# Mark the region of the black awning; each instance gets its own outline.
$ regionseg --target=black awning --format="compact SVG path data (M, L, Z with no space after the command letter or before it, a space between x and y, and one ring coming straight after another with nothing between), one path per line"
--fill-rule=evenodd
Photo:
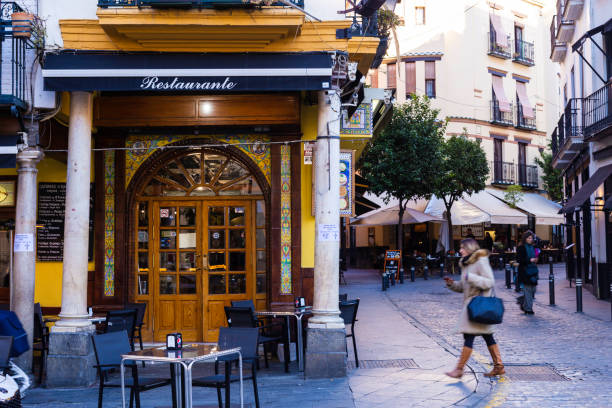
M356 209L355 214L358 216L362 215L373 210L379 209L381 206L364 197L368 187L367 180L358 174L355 174L355 201Z
M570 213L580 209L593 193L612 173L612 165L608 165L598 169L578 191L572 196L561 210L562 213Z
M168 92L221 92L326 90L332 88L332 52L282 53L117 53L85 51L68 51L59 53L50 53L45 56L43 72L45 90L58 91L135 91Z
M601 32L606 33L612 30L612 18L605 23L600 25L589 30L575 42L572 46L572 51L575 52L582 46L587 39L592 37L592 36Z

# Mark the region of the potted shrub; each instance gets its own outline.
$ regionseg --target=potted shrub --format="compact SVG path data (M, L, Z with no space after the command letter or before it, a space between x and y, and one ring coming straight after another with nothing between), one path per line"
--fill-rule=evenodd
M393 11L383 8L378 10L377 19L378 35L380 40L374 60L371 67L375 69L379 67L383 60L385 54L386 54L389 44L389 36L391 31L400 24L400 18Z
M11 16L12 24L12 31L14 37L21 37L28 38L31 36L33 23L34 23L35 17L32 13L26 12L13 12Z

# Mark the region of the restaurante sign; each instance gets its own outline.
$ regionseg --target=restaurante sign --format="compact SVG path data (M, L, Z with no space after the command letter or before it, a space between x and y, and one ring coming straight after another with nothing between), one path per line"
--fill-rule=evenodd
M234 88L238 85L238 82L230 81L230 77L226 77L223 82L217 81L183 81L176 77L171 81L162 81L156 76L149 76L142 79L140 86L141 89L146 90L230 90Z

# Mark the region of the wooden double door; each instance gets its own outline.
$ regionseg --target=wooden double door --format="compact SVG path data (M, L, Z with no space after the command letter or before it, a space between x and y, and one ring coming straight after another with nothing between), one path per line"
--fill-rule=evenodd
M153 335L155 341L165 341L166 333L181 332L185 341L216 341L219 327L226 325L224 307L234 300L248 299L255 295L255 234L257 230L253 216L256 206L256 200L207 199L194 201L152 201L152 212L153 216L151 244L152 288L151 298Z

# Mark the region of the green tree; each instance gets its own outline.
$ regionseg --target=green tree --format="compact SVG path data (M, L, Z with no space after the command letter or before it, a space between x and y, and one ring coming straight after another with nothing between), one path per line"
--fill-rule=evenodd
M536 164L541 168L543 175L542 174L543 188L548 194L551 200L558 202L561 202L563 195L563 179L561 170L555 169L552 164L553 159L553 155L547 151L542 151L539 158L535 158Z
M446 210L449 237L452 243L452 227L451 212L453 204L465 194L469 195L483 190L489 173L489 169L486 155L481 145L480 140L472 141L468 139L466 128L463 135L449 137L442 145L442 165L437 179L433 185L433 191L436 196L443 200Z
M429 99L425 96L420 97L414 96L404 104L395 106L391 121L376 138L367 145L359 163L360 174L368 181L369 189L374 194L381 195L386 204L394 197L399 201L397 244L399 249L403 249L403 217L408 201L420 198L429 198L432 193L431 185L437 178L441 163L441 146L447 122L437 120L439 110L431 108Z
M521 201L524 194L521 185L509 185L504 195L504 200L508 203L511 208L517 208L517 204Z

